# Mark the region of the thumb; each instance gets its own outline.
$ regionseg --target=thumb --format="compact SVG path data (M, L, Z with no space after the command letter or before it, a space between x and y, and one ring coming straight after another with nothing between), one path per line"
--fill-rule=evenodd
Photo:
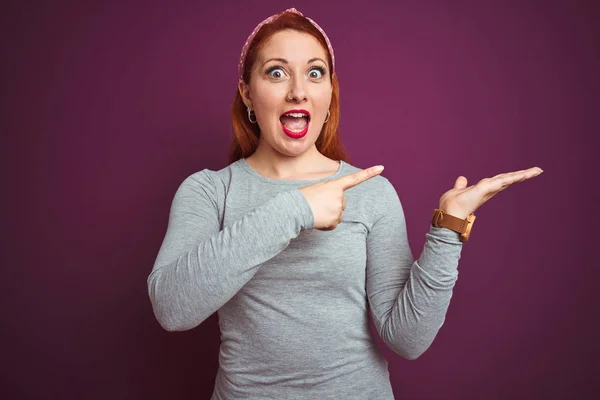
M455 182L454 189L462 189L466 188L468 181L467 183L467 178L463 176L459 176L456 180Z

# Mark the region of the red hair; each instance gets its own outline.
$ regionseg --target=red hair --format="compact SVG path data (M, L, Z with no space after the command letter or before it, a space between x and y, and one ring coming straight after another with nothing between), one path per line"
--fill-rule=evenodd
M274 34L280 31L288 29L310 34L317 39L324 49L327 55L329 64L331 70L332 61L326 41L317 28L304 17L291 12L284 12L283 14L271 22L262 26L249 46L244 64L243 77L244 82L249 83L252 69L258 57L260 51ZM250 156L256 151L259 142L260 130L257 124L249 123L246 106L238 90L236 91L232 107L232 125L234 137L229 150L229 159L231 163ZM330 106L330 116L328 122L324 124L320 135L315 144L319 152L325 156L334 160L341 160L350 163L339 136L339 121L340 117L339 94L339 87L337 74L330 75L332 87L332 96Z

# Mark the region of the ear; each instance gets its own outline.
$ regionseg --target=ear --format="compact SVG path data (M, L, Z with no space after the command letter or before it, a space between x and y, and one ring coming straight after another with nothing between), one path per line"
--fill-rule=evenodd
M249 85L245 83L242 79L240 79L238 85L238 89L242 98L243 102L252 109L253 109L252 102L250 95L250 89Z

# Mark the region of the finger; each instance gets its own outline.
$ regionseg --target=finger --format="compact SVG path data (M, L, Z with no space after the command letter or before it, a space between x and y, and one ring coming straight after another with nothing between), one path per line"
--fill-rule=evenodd
M467 182L468 184L467 178L463 176L460 176L456 179L454 187L456 189L463 189L467 187Z
M483 192L489 195L493 195L500 191L505 189L514 183L521 182L536 176L543 172L539 167L534 167L529 169L516 171L497 175L492 178L484 178L477 184Z
M514 183L518 183L531 178L537 176L543 172L542 168L536 167L532 168L498 175L492 178L487 178L483 179L476 185L484 194L481 204L482 205L495 195L504 190Z
M528 179L528 175L526 173L522 173L514 177L514 179L513 183L516 183L521 182L527 179Z
M543 172L542 168L537 167L533 167L528 169L511 172L497 175L492 179L502 179L506 183L510 183L519 182L536 176Z
M507 174L500 179L500 187L505 188L515 183L524 181L538 175L542 172L540 172L535 169L529 169L527 170L518 171L511 173Z
M334 228L330 226L326 226L326 227L319 228L316 230L326 231L330 231L334 229Z
M346 208L346 198L344 194L342 204L342 210L345 210Z
M488 181L483 183L485 195L494 195L498 192L505 189L513 183L514 178L508 177L499 177Z
M492 192L487 193L483 198L480 205L482 205L490 199L496 195L500 192L508 188L508 186L504 187L499 189L499 190Z
M330 183L338 185L344 190L346 190L356 186L361 183L378 175L383 171L384 166L374 166L367 169L330 181Z

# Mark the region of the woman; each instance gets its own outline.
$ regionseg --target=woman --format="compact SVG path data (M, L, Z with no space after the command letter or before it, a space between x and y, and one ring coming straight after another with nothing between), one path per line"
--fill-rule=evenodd
M219 171L202 170L189 176L180 186L173 200L167 232L148 281L149 293L157 320L168 331L192 329L218 310L222 341L213 399L393 399L386 362L369 330L369 310L380 337L393 351L408 359L416 359L429 347L443 323L457 277L457 267L465 235L445 227L431 225L421 257L414 261L409 247L403 210L395 189L376 166L362 171L348 163L338 135L339 106L334 54L327 36L314 21L291 8L260 23L244 45L239 66L240 81L233 106L234 139L230 165ZM467 219L484 202L513 183L533 177L542 171L536 167L483 180L468 188L466 178L459 176L454 187L440 198L441 218Z

